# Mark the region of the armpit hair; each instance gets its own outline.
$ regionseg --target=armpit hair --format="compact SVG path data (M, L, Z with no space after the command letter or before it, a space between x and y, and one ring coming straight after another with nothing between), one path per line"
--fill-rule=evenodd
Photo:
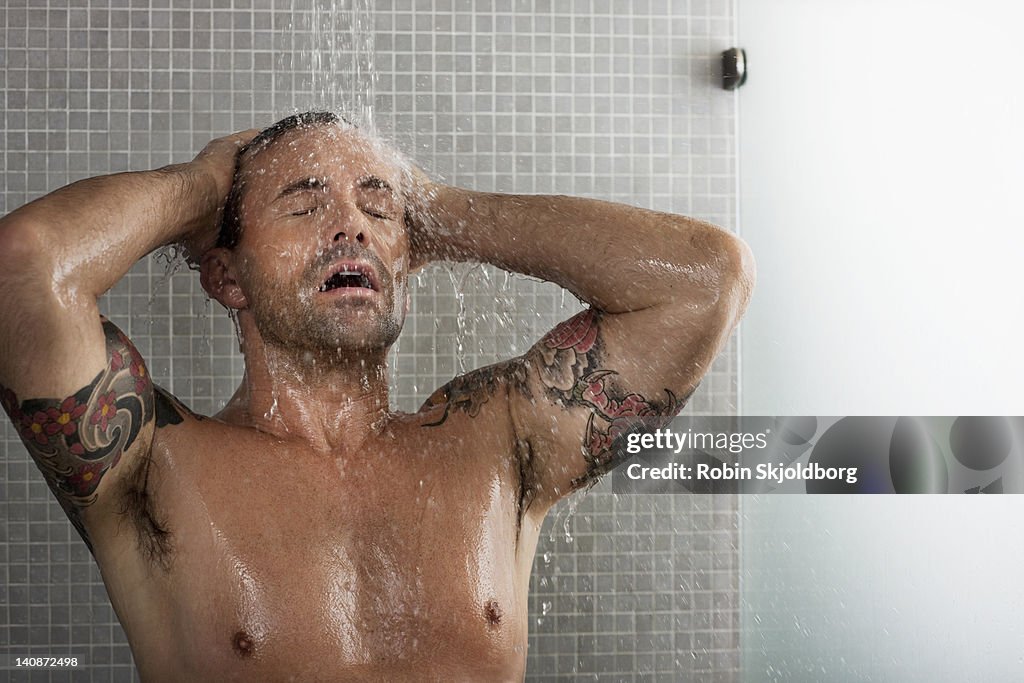
M148 453L140 458L133 471L125 477L121 494L121 506L118 513L130 521L135 532L137 545L141 554L146 560L167 572L170 568L173 548L172 533L168 530L166 522L158 512L155 500L148 487L150 470L154 465L152 455Z

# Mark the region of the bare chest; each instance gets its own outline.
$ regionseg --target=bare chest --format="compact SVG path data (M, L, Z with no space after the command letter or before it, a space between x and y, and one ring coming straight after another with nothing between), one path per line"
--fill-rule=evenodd
M199 677L281 679L372 680L385 674L395 681L436 670L449 680L459 680L462 667L474 669L465 678L518 679L525 659L528 568L517 553L516 473L497 456L394 444L364 453L314 461L283 449L222 449L207 453L204 466L196 470L171 451L156 454L155 494L172 539L164 618L175 643L152 647Z

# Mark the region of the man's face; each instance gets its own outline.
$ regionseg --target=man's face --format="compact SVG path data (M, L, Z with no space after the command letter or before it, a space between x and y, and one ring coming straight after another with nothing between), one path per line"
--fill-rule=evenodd
M234 251L238 281L262 337L269 343L295 350L357 352L384 350L397 339L405 319L410 248L404 220L404 202L400 195L401 169L358 132L330 124L288 131L265 149L250 153L243 165L244 194L241 204L241 237Z

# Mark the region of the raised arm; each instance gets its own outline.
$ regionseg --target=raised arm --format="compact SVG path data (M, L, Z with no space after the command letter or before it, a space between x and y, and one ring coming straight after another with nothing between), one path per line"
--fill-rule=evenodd
M0 348L0 385L4 408L58 500L91 549L90 533L110 515L102 515L118 502L112 494L115 484L149 448L153 431L154 392L142 357L123 333L100 316L96 299L117 282L136 261L160 246L187 239L202 243L207 232L213 232L216 213L229 185L234 164L234 152L249 132L212 142L193 162L145 172L121 173L81 180L25 205L0 220Z
M678 413L711 365L744 311L754 283L754 261L744 241L704 221L602 201L565 196L509 195L476 192L432 183L420 176L422 199L414 200L410 219L418 258L480 261L557 283L588 303L590 308L553 329L522 358L494 369L508 398L513 423L522 447L523 509L542 514L561 497L589 483L615 465L610 447L614 435L634 416L670 416Z

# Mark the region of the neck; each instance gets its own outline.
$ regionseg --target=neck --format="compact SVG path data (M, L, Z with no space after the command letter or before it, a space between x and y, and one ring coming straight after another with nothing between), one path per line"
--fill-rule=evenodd
M361 355L345 355L335 352L313 352L303 349L286 349L264 341L247 315L240 323L245 363L245 372L241 383L232 398L217 416L227 422L249 426L285 439L296 439L306 442L315 450L322 452L356 449L371 435L379 432L390 418L386 357L385 349Z

